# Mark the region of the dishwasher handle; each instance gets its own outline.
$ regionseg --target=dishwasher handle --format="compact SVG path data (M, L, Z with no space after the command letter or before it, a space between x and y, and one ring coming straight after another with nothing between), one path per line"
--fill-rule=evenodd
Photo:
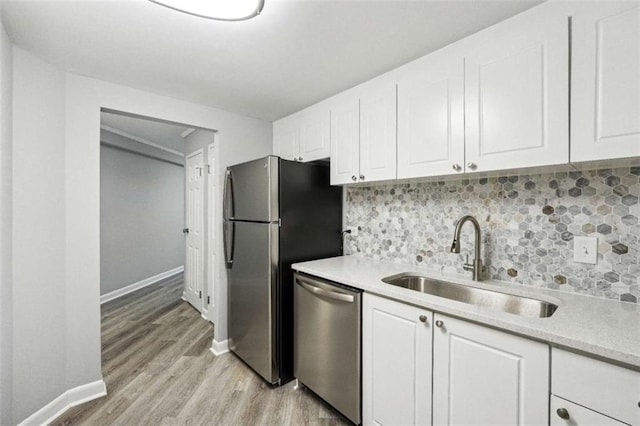
M296 276L296 283L312 293L336 300L342 301L344 302L353 303L356 298L352 295L333 291L318 287L317 284L320 284L320 282L306 277Z

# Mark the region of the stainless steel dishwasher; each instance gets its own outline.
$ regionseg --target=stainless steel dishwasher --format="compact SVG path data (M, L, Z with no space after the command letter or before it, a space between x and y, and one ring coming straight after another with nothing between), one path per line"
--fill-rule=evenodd
M304 385L331 405L338 411L355 424L361 424L361 291L335 283L300 273L295 273L294 278L294 376Z

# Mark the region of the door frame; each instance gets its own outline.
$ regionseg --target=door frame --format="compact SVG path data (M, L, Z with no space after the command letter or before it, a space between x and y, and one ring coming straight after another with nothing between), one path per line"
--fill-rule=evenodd
M220 192L219 153L218 133L213 131L213 141L207 147L206 155L207 175L206 185L207 203L207 208L205 213L207 218L206 258L207 266L206 291L206 295L210 297L210 303L202 310L206 311L205 317L214 324L217 308L216 303L218 299L217 288L216 283L220 282L218 262L215 257L219 253L216 249L216 244L222 234L218 228L220 225L218 203Z

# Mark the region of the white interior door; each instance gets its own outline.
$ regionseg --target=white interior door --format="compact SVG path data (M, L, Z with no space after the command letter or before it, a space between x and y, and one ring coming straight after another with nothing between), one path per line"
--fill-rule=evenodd
M204 304L202 302L204 266L203 268L204 251L204 151L200 149L187 156L186 163L186 210L185 214L187 231L186 236L185 283L185 299L201 312Z

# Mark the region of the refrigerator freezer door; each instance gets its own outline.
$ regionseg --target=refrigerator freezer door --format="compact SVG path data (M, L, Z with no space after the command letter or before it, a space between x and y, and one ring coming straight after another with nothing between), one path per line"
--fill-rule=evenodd
M276 304L278 252L278 225L252 222L235 222L233 262L229 270L229 348L270 383L277 383L279 379L276 332Z
M269 156L264 158L233 166L228 169L228 174L225 180L225 214L227 218L239 221L253 221L270 222L279 220L278 194L279 157Z

